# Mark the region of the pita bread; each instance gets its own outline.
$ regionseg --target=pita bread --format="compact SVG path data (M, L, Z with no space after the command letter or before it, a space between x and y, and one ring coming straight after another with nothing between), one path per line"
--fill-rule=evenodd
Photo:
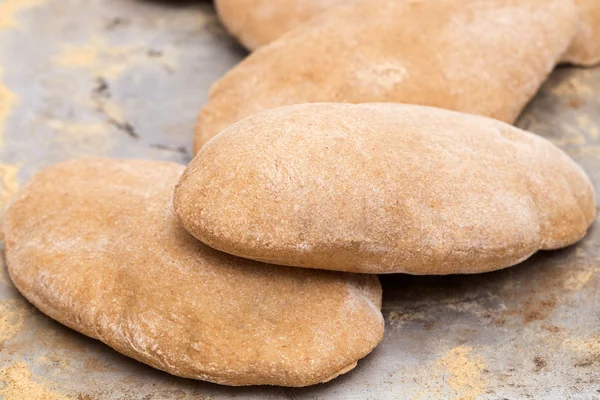
M353 0L281 0L277 1L267 0L215 0L214 3L220 19L231 34L237 38L247 49L252 50L271 42L315 16L335 6L349 3Z
M205 146L187 168L175 190L174 203L177 215L187 230L209 246L235 255L271 263L301 267L370 273L451 274L487 272L517 264L539 250L557 249L574 243L583 237L595 217L595 202L592 184L581 168L549 141L496 120L429 107L394 104L365 104L361 105L316 103L284 107L253 115L224 131Z
M7 263L11 278L22 294L48 316L88 336L100 340L123 354L175 375L229 385L259 385L303 386L327 381L352 369L358 360L370 352L382 338L381 289L376 277L264 265L218 252L198 242L181 227L172 209L172 190L182 171L182 166L165 162L99 159L81 159L51 167L34 177L19 194L6 213L2 228Z
M405 1L370 0L336 7L256 51L229 72L211 88L208 102L199 114L194 145L196 152L209 140L225 128L254 113L286 105L315 102L360 103L369 102L390 102L426 105L486 116L513 123L567 49L576 31L578 19L576 8L572 0L466 0Z
M276 40L284 34L300 26L314 17L337 6L351 4L358 0L282 0L275 2L271 0L215 0L215 5L221 20L227 29L248 49L252 50ZM600 0L574 0L579 7L580 25L573 42L565 56L564 61L577 65L590 66L600 63ZM395 1L412 1L410 0L391 0ZM495 20L491 20L489 24L494 24Z
M575 0L579 9L580 23L578 31L572 44L564 57L564 61L579 65L588 66L597 65L600 61L600 0Z

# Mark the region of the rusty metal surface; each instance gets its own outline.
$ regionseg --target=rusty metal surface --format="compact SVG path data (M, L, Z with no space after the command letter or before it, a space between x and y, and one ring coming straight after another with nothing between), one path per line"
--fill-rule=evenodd
M506 270L477 276L415 277L400 275L383 277L386 333L382 344L350 373L327 384L299 389L265 387L233 388L176 378L121 356L103 344L69 330L36 311L13 288L4 267L0 275L0 399L80 399L334 399L600 399L600 226L595 226L580 244L560 251L539 253L526 263ZM206 98L210 84L245 55L217 23L210 2L111 0L0 0L0 201L5 204L13 192L36 171L57 162L79 156L94 155L162 159L184 163L190 160L191 131L196 113ZM578 161L600 188L600 69L559 68L519 120L519 125L551 139Z

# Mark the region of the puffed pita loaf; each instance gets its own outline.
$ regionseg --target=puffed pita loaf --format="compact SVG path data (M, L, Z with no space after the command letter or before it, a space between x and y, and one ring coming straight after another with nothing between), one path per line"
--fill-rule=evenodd
M271 0L215 0L215 5L221 20L226 27L247 49L252 50L273 41L316 16L336 6L350 4L358 0L283 0L275 2ZM590 66L600 63L600 0L574 0L578 6L580 19L580 24L573 42L562 60L577 65ZM393 1L412 1L410 0L389 0ZM491 20L490 25L494 24L496 20Z
M481 273L517 264L541 249L554 249L570 245L583 237L596 215L593 185L581 168L559 149L545 139L493 119L422 106L394 104L340 104L314 103L279 108L253 115L227 129L203 147L187 168L175 189L174 204L178 217L188 231L208 245L226 252L251 259L291 266L369 273L450 274Z
M577 11L572 0L422 0L404 1L371 0L339 6L312 19L307 23L253 53L212 86L208 102L199 114L195 136L195 152L222 130L245 117L264 110L286 105L313 102L361 103L366 102L394 102L426 105L487 116L512 123L546 78L572 41L577 25Z
M581 22L574 40L564 57L564 61L579 65L590 66L600 63L600 0L575 0L579 9L579 14Z
M335 6L349 3L356 0L280 0L276 1L268 0L213 0L220 19L230 33L238 39L242 45L248 49L253 50L263 45L271 42L315 16Z
M184 168L170 162L98 159L82 159L56 165L35 176L19 194L6 213L1 229L10 277L23 295L44 313L79 332L102 341L123 354L175 375L230 385L269 385L302 386L327 381L353 368L358 360L370 352L382 338L381 289L376 277L266 265L234 257L209 248L192 237L181 227L172 209L172 190Z

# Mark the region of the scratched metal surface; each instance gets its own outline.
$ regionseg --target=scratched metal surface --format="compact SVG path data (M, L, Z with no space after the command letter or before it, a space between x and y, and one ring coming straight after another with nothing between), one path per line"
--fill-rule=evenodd
M55 400L72 399L231 399L235 398L300 399L600 399L600 227L594 227L582 243L562 251L542 253L523 264L506 270L477 276L427 277L383 276L386 334L382 344L350 373L330 383L303 389L259 388L231 388L176 378L121 356L104 345L72 331L47 318L22 299L11 284L4 267L0 275L0 397L6 400L37 399ZM244 52L222 30L209 3L127 0L0 0L0 201L5 204L13 192L36 171L57 162L79 156L94 155L162 159L184 163L190 160L191 131L196 112L205 100L210 84L244 56ZM520 120L519 124L554 141L575 158L600 186L600 68L587 70L563 68L556 71Z

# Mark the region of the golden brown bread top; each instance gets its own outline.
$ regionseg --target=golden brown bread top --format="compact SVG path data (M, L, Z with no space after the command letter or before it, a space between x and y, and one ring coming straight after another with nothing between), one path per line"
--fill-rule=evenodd
M5 215L2 232L9 272L17 288L44 313L70 327L107 344L122 353L175 375L231 385L269 384L291 386L303 386L329 380L355 366L357 360L369 353L382 338L381 289L376 277L266 265L221 253L202 244L187 233L179 224L172 210L172 189L183 170L182 166L165 162L99 159L82 159L56 165L36 175L18 195Z
M253 50L278 38L287 32L307 21L311 18L337 5L350 3L355 0L280 0L276 1L270 0L215 0L214 3L218 13L219 17L230 33L237 38L248 50Z
M590 66L600 63L600 0L575 0L578 6L579 12L580 22L578 30L574 40L563 59L568 62L579 65Z
M576 30L577 12L572 0L419 0L405 1L369 0L350 5L338 6L254 52L212 86L208 102L200 113L196 129L195 152L222 130L245 117L264 110L286 105L314 102L341 102L345 103L392 102L427 105L487 116L512 123L537 90L569 45Z
M281 0L275 2L271 0L215 0L215 5L221 20L227 29L247 48L252 50L276 40L284 34L300 26L312 18L336 6L350 4L359 0ZM578 7L580 20L578 30L573 42L562 60L578 65L591 66L600 62L600 0L574 0ZM493 18L488 24L492 25L497 22ZM390 0L410 2L412 0Z
M177 215L189 232L212 247L244 257L284 265L372 273L448 274L485 272L516 264L541 249L554 249L572 244L582 238L595 217L594 191L590 181L582 169L560 150L545 139L492 119L421 106L379 103L358 105L317 103L284 107L253 115L224 131L205 146L187 168L175 190L174 203Z

